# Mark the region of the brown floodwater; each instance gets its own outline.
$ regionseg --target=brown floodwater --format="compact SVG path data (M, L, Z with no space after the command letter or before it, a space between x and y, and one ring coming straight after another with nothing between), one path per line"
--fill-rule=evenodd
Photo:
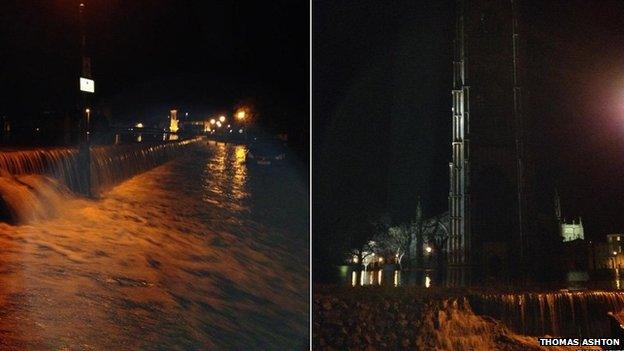
M305 177L291 167L249 168L244 162L245 146L203 143L165 164L120 183L93 200L78 197L52 179L39 175L22 175L13 179L0 177L0 190L13 194L21 203L21 222L13 225L0 222L0 348L10 350L96 350L303 349L308 346L309 288L308 190ZM36 199L19 195L37 189Z

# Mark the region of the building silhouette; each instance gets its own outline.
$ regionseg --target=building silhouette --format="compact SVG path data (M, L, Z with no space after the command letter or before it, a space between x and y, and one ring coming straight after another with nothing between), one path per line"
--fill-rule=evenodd
M449 201L450 233L446 248L449 271L447 280L454 285L472 284L487 278L524 280L536 255L531 249L539 244L531 237L535 232L526 219L531 216L531 192L524 146L524 125L521 102L521 67L520 63L517 1L472 1L458 0L453 58L452 125L452 160L449 165L450 185Z

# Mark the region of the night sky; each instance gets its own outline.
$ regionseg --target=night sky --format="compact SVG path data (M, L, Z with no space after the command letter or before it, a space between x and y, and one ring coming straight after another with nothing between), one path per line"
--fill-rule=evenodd
M305 1L281 1L259 2L230 1L226 2L157 0L144 1L90 0L87 4L87 40L92 59L92 70L96 85L95 104L112 116L113 120L137 120L150 121L166 117L171 106L178 106L197 115L205 115L222 111L231 112L235 104L241 100L252 102L259 112L263 124L278 131L288 131L299 138L308 138L309 120L309 3ZM75 95L80 64L78 10L78 0L21 1L3 1L0 5L0 79L2 86L0 113L26 120L44 111L67 111L75 107Z
M448 210L448 163L450 159L452 61L451 55L454 20L454 1L413 2L345 1L341 2L315 1L313 17L313 212L315 259L321 260L327 251L327 242L336 241L340 234L332 231L341 218L364 214L371 218L387 212L397 224L413 217L417 197L421 196L426 215L436 215ZM604 241L607 233L624 231L622 196L624 192L624 101L624 3L616 1L522 1L520 11L525 118L531 127L527 132L536 174L535 191L542 202L541 212L555 216L551 206L554 189L558 188L562 198L563 212L568 221L582 215L586 238Z

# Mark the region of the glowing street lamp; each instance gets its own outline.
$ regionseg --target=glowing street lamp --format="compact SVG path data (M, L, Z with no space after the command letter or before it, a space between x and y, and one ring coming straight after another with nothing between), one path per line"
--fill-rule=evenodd
M429 246L428 245L425 249L425 250L427 253L431 253L432 252L432 248Z
M224 121L225 123L226 117L222 115L222 116L219 117L219 121L223 123Z
M219 129L222 125L220 121L219 121L217 122L216 123L217 127L219 127Z
M216 121L215 119L210 119L210 124L213 125L217 122Z
M246 114L244 110L241 110L237 112L236 117L239 121L241 121L245 120L246 116Z
M145 126L140 122L136 124L135 127L138 128L142 128Z
M88 107L87 109L86 107L85 112L87 123L87 128L88 128L90 121L90 113L91 111Z

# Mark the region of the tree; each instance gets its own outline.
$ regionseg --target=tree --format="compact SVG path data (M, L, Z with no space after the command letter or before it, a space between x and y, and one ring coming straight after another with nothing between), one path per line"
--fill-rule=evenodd
M410 226L406 223L401 225L395 226L389 228L379 241L380 241L382 247L393 254L395 256L400 267L402 270L402 263L403 257L407 254L409 257L409 251L412 241L412 234Z
M419 268L423 267L423 261L424 255L422 250L426 239L428 241L434 240L436 252L440 247L440 238L435 237L443 224L442 224L438 217L426 220L423 215L420 199L418 199L416 213L413 219L408 223L390 227L378 240L383 248L388 252L390 252L397 258L397 262L402 270L404 261L410 262L412 258L410 254L412 245L415 241L416 251L416 262L415 266ZM432 235L434 237L425 237Z
M379 252L380 246L376 240L381 232L385 232L389 226L389 217L386 215L382 215L376 218L363 212L353 213L348 217L343 220L341 230L347 239L347 247L349 255L357 257L358 264L362 264L363 260L370 255Z

